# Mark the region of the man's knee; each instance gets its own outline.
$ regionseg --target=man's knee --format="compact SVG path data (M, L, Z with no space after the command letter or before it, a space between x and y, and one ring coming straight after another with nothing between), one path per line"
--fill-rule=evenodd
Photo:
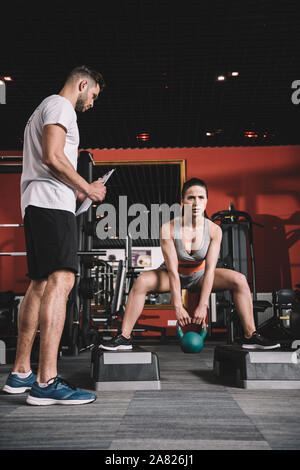
M31 280L31 282L29 287L29 291L32 295L32 293L38 297L42 297L44 293L45 288L47 284L47 279L42 279L40 280Z
M48 284L49 282L52 284L58 289L63 291L64 292L68 295L69 293L72 289L74 284L75 279L75 275L72 271L64 270L58 270L60 271L55 271L49 275L48 280Z

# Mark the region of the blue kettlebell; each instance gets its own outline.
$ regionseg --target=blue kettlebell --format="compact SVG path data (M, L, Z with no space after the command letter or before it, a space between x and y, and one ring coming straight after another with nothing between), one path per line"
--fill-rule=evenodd
M203 348L204 344L204 340L207 334L207 330L205 326L200 333L191 331L184 334L180 326L177 321L176 326L177 335L180 340L180 344L181 348L184 353L200 353Z

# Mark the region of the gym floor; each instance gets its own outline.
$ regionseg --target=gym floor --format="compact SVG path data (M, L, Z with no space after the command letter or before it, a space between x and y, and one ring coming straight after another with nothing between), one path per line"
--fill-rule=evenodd
M213 373L213 362L214 346L223 343L207 340L201 354L185 355L175 341L165 344L148 340L137 342L144 349L158 353L161 379L161 390L151 391L132 391L96 392L98 398L93 404L78 406L55 406L33 407L25 404L25 394L13 396L1 392L0 403L1 428L0 449L5 450L19 449L34 450L217 450L290 450L300 449L300 390L249 390L226 386L220 383ZM64 356L58 361L59 371L65 379L84 389L94 390L90 375L90 351L86 351L77 356L70 357ZM1 365L0 370L0 387L2 387L10 370L11 365Z

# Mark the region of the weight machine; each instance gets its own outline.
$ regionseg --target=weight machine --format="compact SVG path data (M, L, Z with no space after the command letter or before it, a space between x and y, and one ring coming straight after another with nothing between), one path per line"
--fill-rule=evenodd
M268 301L257 301L255 269L255 261L253 241L253 224L263 228L263 225L254 222L249 214L245 212L235 210L234 205L230 203L229 210L220 211L212 215L211 220L219 224L222 230L223 234L219 257L217 267L231 269L244 274L252 288L253 299L254 319L256 327L258 327L258 312L264 312L267 308L272 306ZM230 290L221 292L223 293L212 294L211 307L211 320L217 323L221 321L225 325L227 332L227 343L231 344L236 340L241 338L242 331Z

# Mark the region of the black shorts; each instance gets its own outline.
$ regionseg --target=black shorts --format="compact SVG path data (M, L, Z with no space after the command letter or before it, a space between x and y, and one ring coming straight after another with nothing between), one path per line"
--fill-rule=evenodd
M27 276L31 279L35 280L48 278L51 273L58 270L69 270L75 273L78 273L78 254L77 227L76 218L74 214L68 211L54 209L42 208L30 205L25 209L24 224L24 229L26 245L28 272Z

